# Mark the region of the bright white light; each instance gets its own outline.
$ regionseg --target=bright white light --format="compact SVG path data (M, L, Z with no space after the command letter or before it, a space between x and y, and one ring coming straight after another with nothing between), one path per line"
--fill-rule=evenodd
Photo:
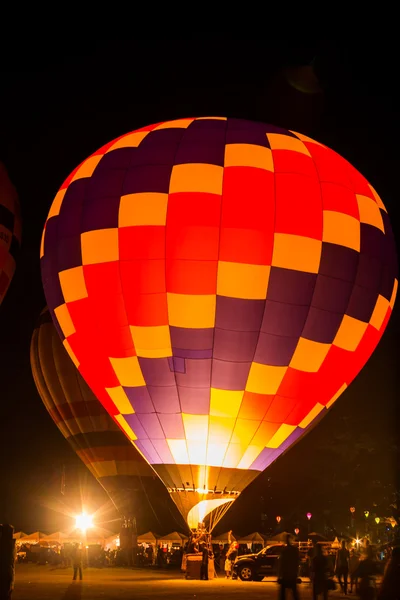
M361 542L361 540L360 539L356 539L355 542L358 546Z
M93 527L93 517L85 513L81 513L83 514L77 516L76 519L76 528L81 530L83 532L92 527Z

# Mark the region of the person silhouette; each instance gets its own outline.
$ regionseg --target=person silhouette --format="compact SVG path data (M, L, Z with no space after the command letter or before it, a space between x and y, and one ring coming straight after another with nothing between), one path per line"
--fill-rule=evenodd
M300 557L298 548L291 544L291 536L287 534L286 541L286 545L281 554L278 565L278 582L280 585L280 600L285 600L286 594L286 589L290 589L292 591L293 599L298 600L299 598L297 586L297 580L299 568Z

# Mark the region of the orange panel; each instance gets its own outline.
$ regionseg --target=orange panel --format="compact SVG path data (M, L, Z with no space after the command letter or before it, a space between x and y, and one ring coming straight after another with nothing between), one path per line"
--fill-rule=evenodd
M262 420L266 413L274 398L274 395L266 395L249 392L245 390L243 397L241 405L239 412L238 417L244 419L249 419Z

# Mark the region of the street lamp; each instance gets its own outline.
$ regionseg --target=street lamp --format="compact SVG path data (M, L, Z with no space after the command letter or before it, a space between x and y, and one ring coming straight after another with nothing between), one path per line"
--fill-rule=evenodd
M76 528L81 530L84 535L88 529L92 527L93 527L93 517L84 512L81 514L76 516Z

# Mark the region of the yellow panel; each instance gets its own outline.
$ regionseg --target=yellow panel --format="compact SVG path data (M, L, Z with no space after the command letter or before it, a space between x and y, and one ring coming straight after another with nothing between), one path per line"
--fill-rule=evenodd
M349 351L355 351L357 348L367 328L368 324L347 315L344 315L343 319L333 342L333 345Z
M190 464L195 465L204 465L206 461L207 451L207 446L204 442L187 440L187 445Z
M391 298L389 304L393 311L393 309L396 298L398 287L398 280L396 279L395 278L394 283Z
M143 377L137 356L132 357L118 358L109 358L111 364L118 379L121 386L126 387L137 387L146 385Z
M246 390L251 392L270 395L272 394L276 394L288 367L284 366L273 366L265 365L253 362L251 366L246 386Z
M125 414L132 414L135 412L126 394L121 386L111 388L105 388L111 399L120 413Z
M260 446L250 445L246 450L244 454L237 467L237 468L246 470L250 468L254 461L260 454L264 448L264 446Z
M182 413L182 417L185 431L186 440L202 442L205 448L208 437L209 423L209 415L198 415L188 414Z
M283 423L278 430L274 435L269 441L265 447L272 448L278 448L293 432L296 428L296 426L288 425Z
M293 356L290 363L290 367L300 371L311 372L318 372L332 344L327 344L313 341L300 337Z
M304 429L314 420L324 407L321 403L317 403L316 404L304 419L300 422L299 427Z
M265 170L274 171L272 153L270 149L265 147L248 144L227 144L225 148L224 167L240 166L261 168Z
M79 368L80 364L79 360L78 359L72 349L67 339L66 338L63 342L63 344L66 350L70 357L76 368Z
M47 219L48 220L52 217L59 215L61 207L66 191L67 187L66 189L59 190L54 199L51 206L48 214Z
M382 217L378 206L376 202L372 199L368 197L361 195L356 194L360 216L360 222L372 225L378 228L383 232L385 232Z
M223 467L228 468L237 468L237 467L241 460L245 451L245 449L239 444L234 444L230 443L227 450L223 463Z
M83 266L76 267L59 272L59 278L62 291L65 302L71 302L85 298L88 296L84 275Z
M204 192L222 195L223 171L223 167L207 164L188 163L190 164L173 165L171 177L169 193L184 192Z
M90 157L86 160L83 163L78 169L71 180L71 182L75 181L82 178L91 177L97 165L101 160L103 155L95 155Z
M209 328L214 327L215 320L216 300L216 295L192 295L167 293L169 324L172 326L187 328Z
M169 326L151 326L147 327L135 326L130 326L131 333L135 348L136 353L138 357L153 358L160 358L172 356L170 333Z
M270 266L248 264L218 261L217 289L217 294L223 296L235 298L250 299L265 299L266 297L270 270Z
M345 382L329 401L326 405L326 408L329 409L339 397L347 388L347 384Z
M130 426L127 422L125 418L120 414L115 416L116 421L117 421L130 440L135 440L138 438L137 437Z
M195 119L196 121L201 120L217 120L226 121L227 119L227 117L209 116L205 117L198 117Z
M238 443L243 444L247 446L253 438L260 424L260 421L242 419L238 418L231 439L232 443Z
M270 144L271 150L290 150L298 152L306 155L311 156L307 148L304 144L302 140L289 136L280 134L272 133L266 134Z
M360 224L358 220L351 216L340 212L324 210L323 213L323 241L345 246L360 252Z
M107 153L114 150L118 148L133 147L138 147L140 143L150 132L148 131L143 131L139 132L135 132L128 134L124 136L120 139L116 141L113 145L108 148Z
M290 130L289 131L298 137L301 141L306 142L312 143L323 147L326 148L326 146L307 136L303 134Z
M41 259L44 255L44 244L46 229L46 223L42 232L41 240L40 245L40 257Z
M82 261L83 265L90 264L95 264L116 261L119 259L118 230L116 227L111 229L105 229L95 230L83 233L81 235Z
M95 473L97 478L105 477L114 476L118 475L117 468L115 461L98 461L96 462L92 462L86 466L90 467Z
M388 300L379 294L377 300L374 310L370 319L369 323L378 330L380 330L390 304Z
M210 415L209 422L209 438L208 436L209 443L216 444L226 444L230 441L235 425L236 419L231 417L229 419L228 417L214 416Z
M228 441L224 443L222 442L209 442L207 448L207 455L206 464L209 466L223 467L222 466L228 446Z
M372 185L368 184L369 188L370 188L373 195L379 208L383 209L386 213L387 211L387 210L383 202L380 197L375 190Z
M173 128L186 128L196 119L190 118L186 118L188 119L181 119L169 121L160 124L155 127L154 130Z
M313 273L318 273L322 246L322 241L302 236L280 233L275 233L274 238L274 244L272 262L273 266Z
M55 308L54 312L65 338L67 338L71 335L76 331L68 309L66 305L67 304L63 304L56 308Z
M119 210L118 223L119 227L134 226L165 226L166 222L168 199L168 194L147 192L143 193L130 194L121 196Z
M217 417L227 417L236 418L238 414L242 400L244 391L221 390L219 389L211 388L210 409L210 415Z
M190 464L188 452L187 445L185 440L177 439L166 439L167 443L169 447L171 453L176 464L181 465L186 464Z

